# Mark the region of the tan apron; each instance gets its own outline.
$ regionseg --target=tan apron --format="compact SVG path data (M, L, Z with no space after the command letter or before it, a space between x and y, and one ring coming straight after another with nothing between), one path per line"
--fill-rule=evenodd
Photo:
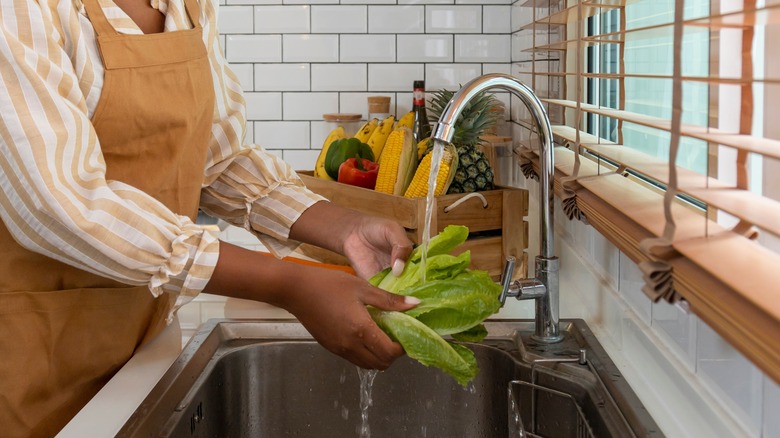
M54 436L131 357L136 349L163 329L175 297L164 294L155 300L147 287L131 287L79 270L25 249L15 242L4 225L0 225L0 433L3 437L30 436ZM177 213L194 219L197 214L214 106L214 94L210 67L199 21L199 8L196 0L185 0L188 13L195 29L144 35L125 35L117 33L107 20L96 0L84 0L86 10L98 36L98 44L105 66L105 83L93 120L107 166L106 179L123 181L148 193Z

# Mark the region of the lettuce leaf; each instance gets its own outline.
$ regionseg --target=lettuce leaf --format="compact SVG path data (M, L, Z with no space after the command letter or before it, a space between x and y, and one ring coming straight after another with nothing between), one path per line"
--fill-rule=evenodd
M438 255L448 255L458 246L462 244L466 241L469 232L467 227L463 226L449 225L441 232L430 239L426 253L428 265L430 265L430 259ZM398 279L409 277L422 278L421 273L417 272L418 265L422 257L422 246L417 246L411 253L403 272L399 277L388 275L392 270L388 268L374 275L369 281L373 285L395 293L405 285L398 285ZM386 282L379 286L384 281Z
M406 290L404 294L413 296L420 299L421 303L404 313L416 318L441 335L456 334L470 329L500 309L500 302L497 297L501 289L484 271L471 271L462 273L452 279L441 280L428 282Z
M369 280L374 285L393 293L413 296L421 300L420 304L405 312L391 312L370 308L371 316L388 335L402 345L408 355L427 366L434 366L448 373L460 384L465 386L475 377L478 371L476 360L472 351L466 347L444 340L442 336L451 335L454 339L467 342L481 341L487 333L481 322L499 310L501 288L485 271L469 270L470 258L469 250L453 257L449 253L465 242L469 230L463 226L449 226L431 239L424 269L420 266L422 258L421 250L418 246L409 258L401 275L397 277L389 273L389 269L379 273Z
M400 276L386 275L383 279L377 286L382 289L398 294L404 295L408 295L408 289L420 285L423 281L423 272L425 275L425 280L428 281L452 278L465 270L469 265L471 260L469 251L466 251L457 256L453 256L448 254L442 254L428 257L424 270L419 262L407 262L403 272Z
M442 369L452 376L460 385L465 386L476 376L478 370L475 356L472 351L465 347L446 341L434 331L418 320L401 312L379 310L374 308L369 308L370 314L377 324L381 328L394 340L400 343L405 349L408 356L427 366L432 366Z

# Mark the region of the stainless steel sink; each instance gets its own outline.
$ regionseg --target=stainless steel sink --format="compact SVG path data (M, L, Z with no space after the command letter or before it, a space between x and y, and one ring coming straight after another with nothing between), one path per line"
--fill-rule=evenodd
M467 345L476 353L481 372L471 386L463 389L444 373L404 357L373 380L372 405L367 411L371 437L503 437L507 436L600 437L663 436L582 320L566 320L560 324L566 340L553 345L536 345L529 339L533 331L532 323L524 320L491 320L486 323L489 335L483 343ZM361 425L360 386L357 368L319 346L298 322L273 320L213 320L204 325L117 436L224 437L357 437ZM575 362L581 349L585 349L587 364Z

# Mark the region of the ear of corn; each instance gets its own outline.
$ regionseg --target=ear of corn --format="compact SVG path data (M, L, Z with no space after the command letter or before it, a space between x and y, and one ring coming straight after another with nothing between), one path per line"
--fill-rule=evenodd
M408 128L402 127L392 131L389 135L386 142L382 153L383 158L380 164L375 190L380 192L402 196L413 177L417 166L416 147L412 131Z
M371 148L374 153L375 161L379 162L383 148L388 137L393 130L395 119L393 116L389 116L381 122L380 122L369 138L366 142Z
M378 118L374 118L364 123L362 127L358 130L354 137L358 139L363 143L367 143L370 137L379 124Z
M453 179L458 165L458 156L457 151L452 144L448 144L443 151L440 167L437 175L434 195L438 196L445 193ZM431 170L433 150L424 156L421 161L408 188L403 195L408 198L423 197L427 197L429 186L429 177Z

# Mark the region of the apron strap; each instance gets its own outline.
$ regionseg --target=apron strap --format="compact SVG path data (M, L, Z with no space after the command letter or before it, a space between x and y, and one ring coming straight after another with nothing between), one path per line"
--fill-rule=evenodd
M184 0L185 9L194 28L199 29L201 28L200 21L200 8L197 0Z
M97 0L83 0L84 5L89 19L92 24L97 36L114 35L118 33L114 27L110 24Z

